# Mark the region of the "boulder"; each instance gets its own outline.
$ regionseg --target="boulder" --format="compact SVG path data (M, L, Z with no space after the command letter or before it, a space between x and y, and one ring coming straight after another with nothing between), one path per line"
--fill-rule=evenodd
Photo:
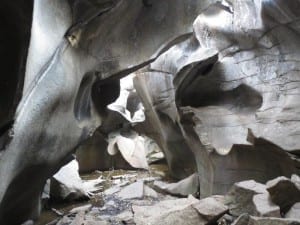
M199 182L199 175L196 173L195 173L190 176L176 183L168 183L161 181L155 181L153 186L169 194L182 196L195 195L199 192L200 185Z
M281 211L284 213L288 212L293 205L298 202L300 202L300 187L294 183L289 179L285 177L279 177L273 180L272 180L267 183L267 189L270 195L270 197L272 201L273 202L280 207ZM295 179L295 175L294 178L292 179Z
M266 186L262 184L258 183L253 180L247 180L249 181L238 182L240 183L235 183L231 189L230 189L225 198L225 201L229 208L230 213L235 216L239 216L242 214L247 213L253 215L257 212L256 211L255 206L253 202L253 197L258 194L263 194L267 193Z
M191 205L198 202L198 200L192 197L188 198L162 201L154 205L150 206L141 206L133 205L132 207L134 214L134 222L138 225L170 225L175 224L196 225L202 225L206 224L206 220L200 216L196 209L194 209Z
M71 210L70 211L71 214L76 213L78 213L82 211L85 212L89 211L92 207L92 205L90 204L88 204L86 205L74 208Z
M210 197L202 199L198 202L192 205L193 208L196 209L201 216L210 223L216 222L216 221L226 213L228 212L228 208L224 203L224 197L222 196L213 196L211 197Z
M295 203L285 215L284 217L286 218L295 219L299 219L300 221L300 202L296 203Z
M281 217L280 208L271 201L270 196L268 193L264 193L262 194L258 194L253 196L253 202L255 209L254 216L267 217L276 217L280 218Z

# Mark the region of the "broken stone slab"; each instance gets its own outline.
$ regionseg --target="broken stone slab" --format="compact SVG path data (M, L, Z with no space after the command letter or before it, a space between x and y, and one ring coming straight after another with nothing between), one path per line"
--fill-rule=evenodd
M92 207L92 205L90 204L88 204L86 205L74 208L71 210L70 209L70 213L74 214L72 213L78 213L82 211L85 212L89 211Z
M111 188L111 190L108 189L106 192L111 193L115 193L119 192L117 195L117 197L123 199L121 200L136 199L141 199L145 197L158 198L158 196L157 192L148 186L146 185L144 185L144 181L143 180L139 180L135 182L121 189L121 188L122 187L118 186Z
M162 201L154 205L148 206L141 206L133 205L132 209L134 213L134 222L138 225L168 225L175 224L196 225L200 225L205 224L206 220L200 216L200 214L191 206L199 201L191 196L187 198L180 199L174 200L168 200Z
M295 204L291 207L291 208L285 215L284 217L287 218L295 219L299 219L300 221L300 202L299 202Z
M259 217L251 216L248 214L243 214L237 218L232 225L300 225L300 220L294 219L289 219L270 217Z
M146 185L144 185L144 195L145 197L158 198L158 196L157 192L148 186Z
M81 212L77 213L74 219L71 223L70 225L80 225L84 224L85 216L85 215L84 211L79 211Z
M190 176L176 183L168 183L161 181L156 181L154 182L154 186L159 189L173 195L185 196L192 195L196 195L199 191L200 186L199 181L199 177L197 173L195 173Z
M298 186L289 179L285 177L279 177L277 178L272 180L268 182L267 183L267 189L270 195L271 200L277 205L278 205L283 213L287 213L290 209L295 203L300 202L300 190ZM294 180L296 179L294 175Z
M99 221L95 220L86 220L83 225L109 225L109 223L108 222L103 220L101 221L97 220Z
M250 216L249 223L248 225L253 225L251 224L260 225L300 225L300 220L292 219L275 218L273 217L254 217Z
M122 189L121 190L117 195L117 197L123 199L123 200L134 199L140 199L144 197L144 185L143 181L138 181L136 182L131 184L127 186Z
M114 186L104 191L104 194L107 195L112 195L120 191L121 189L121 187L117 185L115 186Z
M225 197L225 201L226 205L228 205L230 213L235 216L239 216L244 213L248 213L252 215L256 213L255 207L253 203L253 197L254 195L267 193L266 186L262 184L258 183L253 180L247 180L249 181L244 181L236 183L233 186L229 191Z
M134 224L133 213L131 210L127 210L117 215L116 218L118 220L123 224L130 225L130 224Z
M193 208L196 209L201 216L211 223L211 222L215 222L226 213L228 212L228 208L224 203L224 196L213 196L206 198L202 199L198 202L192 205Z
M276 205L271 201L270 196L268 193L264 193L262 194L258 194L254 196L253 197L253 203L255 207L255 211L254 216L267 217L276 217L280 218L281 217L280 210L279 206Z

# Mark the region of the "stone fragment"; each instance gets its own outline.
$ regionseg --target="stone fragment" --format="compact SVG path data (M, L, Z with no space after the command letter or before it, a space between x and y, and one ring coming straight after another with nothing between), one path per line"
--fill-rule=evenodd
M193 208L197 210L200 215L208 221L210 222L214 222L218 220L221 217L228 211L228 207L224 204L224 197L222 196L213 196L206 198L202 199L198 202L192 205Z
M165 191L165 192L173 195L186 196L191 195L189 194L196 195L199 191L200 186L199 181L199 177L197 173L195 173L190 176L176 183L168 183L161 181L156 181L154 182L154 186L159 189Z
M280 207L281 211L281 212L285 213L289 211L289 210L295 203L300 202L300 191L299 187L289 179L285 177L279 177L277 178L272 180L267 183L267 189L270 195L270 197L272 201L273 202ZM296 179L294 175L294 180Z
M120 191L121 189L121 187L117 185L115 186L114 186L104 191L104 194L107 195L111 195L116 193Z
M70 213L78 213L82 211L85 212L89 211L92 207L92 205L90 204L88 204L86 205L74 208L71 210L70 209Z
M253 197L253 203L255 207L255 211L254 215L256 216L267 217L281 217L280 210L279 206L275 205L270 199L270 197L268 193L263 193L265 194L258 194L254 196Z
M132 211L127 210L121 213L116 216L117 220L119 220L122 224L131 225L129 224L134 224L133 213Z
M265 185L258 183L253 180L247 180L249 181L238 182L240 183L235 183L233 187L230 190L225 197L225 201L229 208L230 213L235 216L238 216L244 213L248 213L253 215L255 212L255 207L252 200L254 195L259 194L267 193Z
M294 204L289 211L285 214L285 218L298 219L300 220L300 202L299 202L295 204Z
M300 225L300 220L294 219L287 219L271 217L258 217L250 216L247 214L243 214L232 223L232 225Z
M157 192L148 186L146 185L144 185L144 196L147 197L158 198L158 196Z
M70 225L80 225L84 224L85 217L84 219L85 214L82 210L81 212L77 213L74 219L71 223Z
M300 225L300 220L294 219L285 219L281 218L267 217L254 217L250 216L248 225Z
M143 198L144 194L144 185L143 181L138 181L125 187L117 194L117 198L118 197L124 200L127 199L139 199Z
M92 220L89 220L85 221L83 225L108 225L110 224L106 221L102 221Z
M192 197L187 198L174 200L168 200L162 201L154 205L150 206L141 206L133 205L132 207L134 214L134 222L138 225L172 225L176 224L193 225L204 225L206 222L206 220L200 216L200 214L191 206L199 201Z
M73 221L67 216L65 216L61 219L60 219L56 225L63 225L68 224L68 225Z

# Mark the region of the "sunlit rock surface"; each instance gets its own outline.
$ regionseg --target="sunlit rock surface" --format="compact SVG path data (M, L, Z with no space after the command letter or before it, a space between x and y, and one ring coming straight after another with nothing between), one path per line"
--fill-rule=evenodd
M178 127L178 136L183 139L189 149L193 152L200 178L200 188L202 196L225 193L231 185L235 182L247 179L254 179L263 183L280 175L289 176L297 170L289 154L299 154L299 140L297 136L299 132L298 94L299 90L298 79L298 60L299 54L298 27L299 14L294 10L300 7L300 2L270 1L224 1L212 4L201 13L193 24L194 32L188 39L174 46L138 74L136 80L136 87L141 96L145 96L146 83L159 89L154 91L148 89L148 98L142 97L143 103L147 110L147 103L153 109L155 116L148 116L152 123L165 124L166 118L172 121L172 125ZM170 125L162 129L169 134ZM153 97L160 100L153 102Z
M262 183L281 175L289 176L300 171L296 158L300 155L299 103L300 1L272 0L227 0L221 1L183 0L113 0L107 1L69 0L37 0L27 6L21 1L3 1L0 9L4 18L1 22L4 32L0 57L4 74L1 78L0 103L0 224L19 224L29 219L35 219L39 214L41 196L45 182L63 166L71 160L70 156L84 140L92 136L96 128L107 141L109 133L138 122L135 128L138 132L152 137L163 151L173 177L182 179L197 171L200 181L200 195L223 194L236 182L250 178ZM135 76L133 84L124 89L118 80L130 74ZM138 96L139 104L127 104Z

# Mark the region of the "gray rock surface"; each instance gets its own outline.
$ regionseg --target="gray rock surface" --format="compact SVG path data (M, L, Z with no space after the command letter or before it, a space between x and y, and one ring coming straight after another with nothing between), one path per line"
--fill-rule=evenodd
M174 195L184 196L193 195L197 195L197 194L199 191L199 186L200 188L199 181L199 177L196 173L176 183L168 183L161 181L155 181L153 185L157 188L167 193Z
M216 222L216 221L226 213L227 213L229 209L224 203L224 197L222 196L213 196L211 197L210 197L202 199L198 202L192 205L194 209L196 209L200 215L210 223Z
M285 218L298 219L300 220L300 202L296 203L295 203L285 215Z
M29 51L22 99L16 113L11 106L10 118L15 118L11 133L13 137L10 141L5 143L0 155L0 223L20 223L30 218L36 218L39 213L39 198L46 180L58 171L60 167L69 161L68 157L81 142L92 134L101 123L100 113L102 114L107 104L111 103L114 95L115 86L110 78L118 79L145 66L192 31L192 23L197 16L211 1L190 0L184 1L175 0L155 1L150 8L145 7L141 0L110 1L105 4L98 4L88 1L69 1L65 0L53 1L36 1L34 3L33 17L28 13L21 14L20 21L29 20L28 26L33 18ZM23 4L19 0L15 5L11 5L11 12L18 11ZM21 216L17 218L9 215L13 212ZM13 67L17 65L25 65L16 60ZM27 54L20 53L20 59L27 61L22 56ZM1 121L6 121L8 117L6 113ZM32 190L24 193L24 189ZM26 177L26 181L19 178ZM27 49L28 45L21 49ZM24 36L20 35L21 41ZM30 32L30 28L25 31ZM27 40L30 35L26 35Z
M190 198L173 200L166 200L156 204L152 206L137 206L133 205L132 207L134 214L134 222L138 225L164 225L162 224L168 225L175 224L198 225L205 224L205 221L192 206L192 204L196 203L198 200L191 197Z
M173 146L168 145L168 138L164 138L167 142L160 141L162 137L175 137L185 141L180 145L182 149L189 149L193 152L201 182L201 193L203 197L213 194L225 194L234 182L255 178L259 182L263 183L280 175L289 176L296 171L295 164L286 151L297 153L300 143L294 135L297 129L298 118L295 94L298 90L297 81L297 71L290 68L297 68L298 64L294 60L298 52L294 46L298 46L297 29L294 25L292 30L286 31L285 25L277 26L273 24L295 24L300 15L292 10L298 5L298 1L293 4L282 1L271 3L267 1L246 1L230 1L229 8L224 2L213 4L201 13L194 23L194 33L186 40L178 44L163 54L146 69L141 70L136 79L136 88L146 109L146 114L154 128L150 130L160 137L153 138L162 146L172 171L177 174L168 158L174 158L181 153L173 151ZM176 121L173 131L169 131L172 123L168 121ZM290 36L280 35L288 32ZM283 53L287 58L281 60ZM295 119L295 123L291 122L291 118Z
M255 207L255 211L254 216L267 217L276 217L281 218L280 207L276 205L272 202L269 194L267 193L263 193L265 194L260 194L254 195L252 200Z
M47 179L56 173L61 167L69 162L71 153L97 129L106 135L118 127L139 121L134 128L154 139L163 151L173 177L180 179L197 172L200 178L200 193L203 198L215 194L225 194L234 182L252 179L262 183L279 176L287 176L299 172L298 156L300 151L299 100L299 35L300 1L234 0L223 1L207 0L154 0L149 3L139 0L117 0L101 1L75 0L50 0L29 2L2 0L0 9L3 32L0 60L3 69L0 86L0 224L20 224L29 219L35 219L40 213L40 197ZM282 181L269 190L273 202L279 205L285 214L296 202L298 197L292 200L283 199L271 190L280 190L280 186L287 188L289 196L293 197L299 188L290 181ZM136 92L120 88L119 79L133 73ZM140 103L129 105L137 100L135 94L139 95L145 109L146 121L142 120ZM108 111L107 106L117 101L116 105ZM252 223L265 223L266 219L262 219ZM246 196L247 202L256 191ZM126 95L120 96L120 89Z
M251 217L250 217L248 225L252 224L263 225L298 225L300 224L300 220L294 219L289 219L273 218L274 217L269 218Z
M120 198L124 200L127 199L142 199L144 196L144 183L142 181L138 181L134 183L127 186L122 189L121 190L117 195Z
M234 184L234 185L229 191L225 197L225 203L228 205L230 213L235 216L239 216L245 213L252 215L256 214L256 208L255 210L256 205L254 205L253 201L253 197L258 194L263 194L267 193L266 186L262 184L258 183L253 180L248 180L250 181L245 181Z

